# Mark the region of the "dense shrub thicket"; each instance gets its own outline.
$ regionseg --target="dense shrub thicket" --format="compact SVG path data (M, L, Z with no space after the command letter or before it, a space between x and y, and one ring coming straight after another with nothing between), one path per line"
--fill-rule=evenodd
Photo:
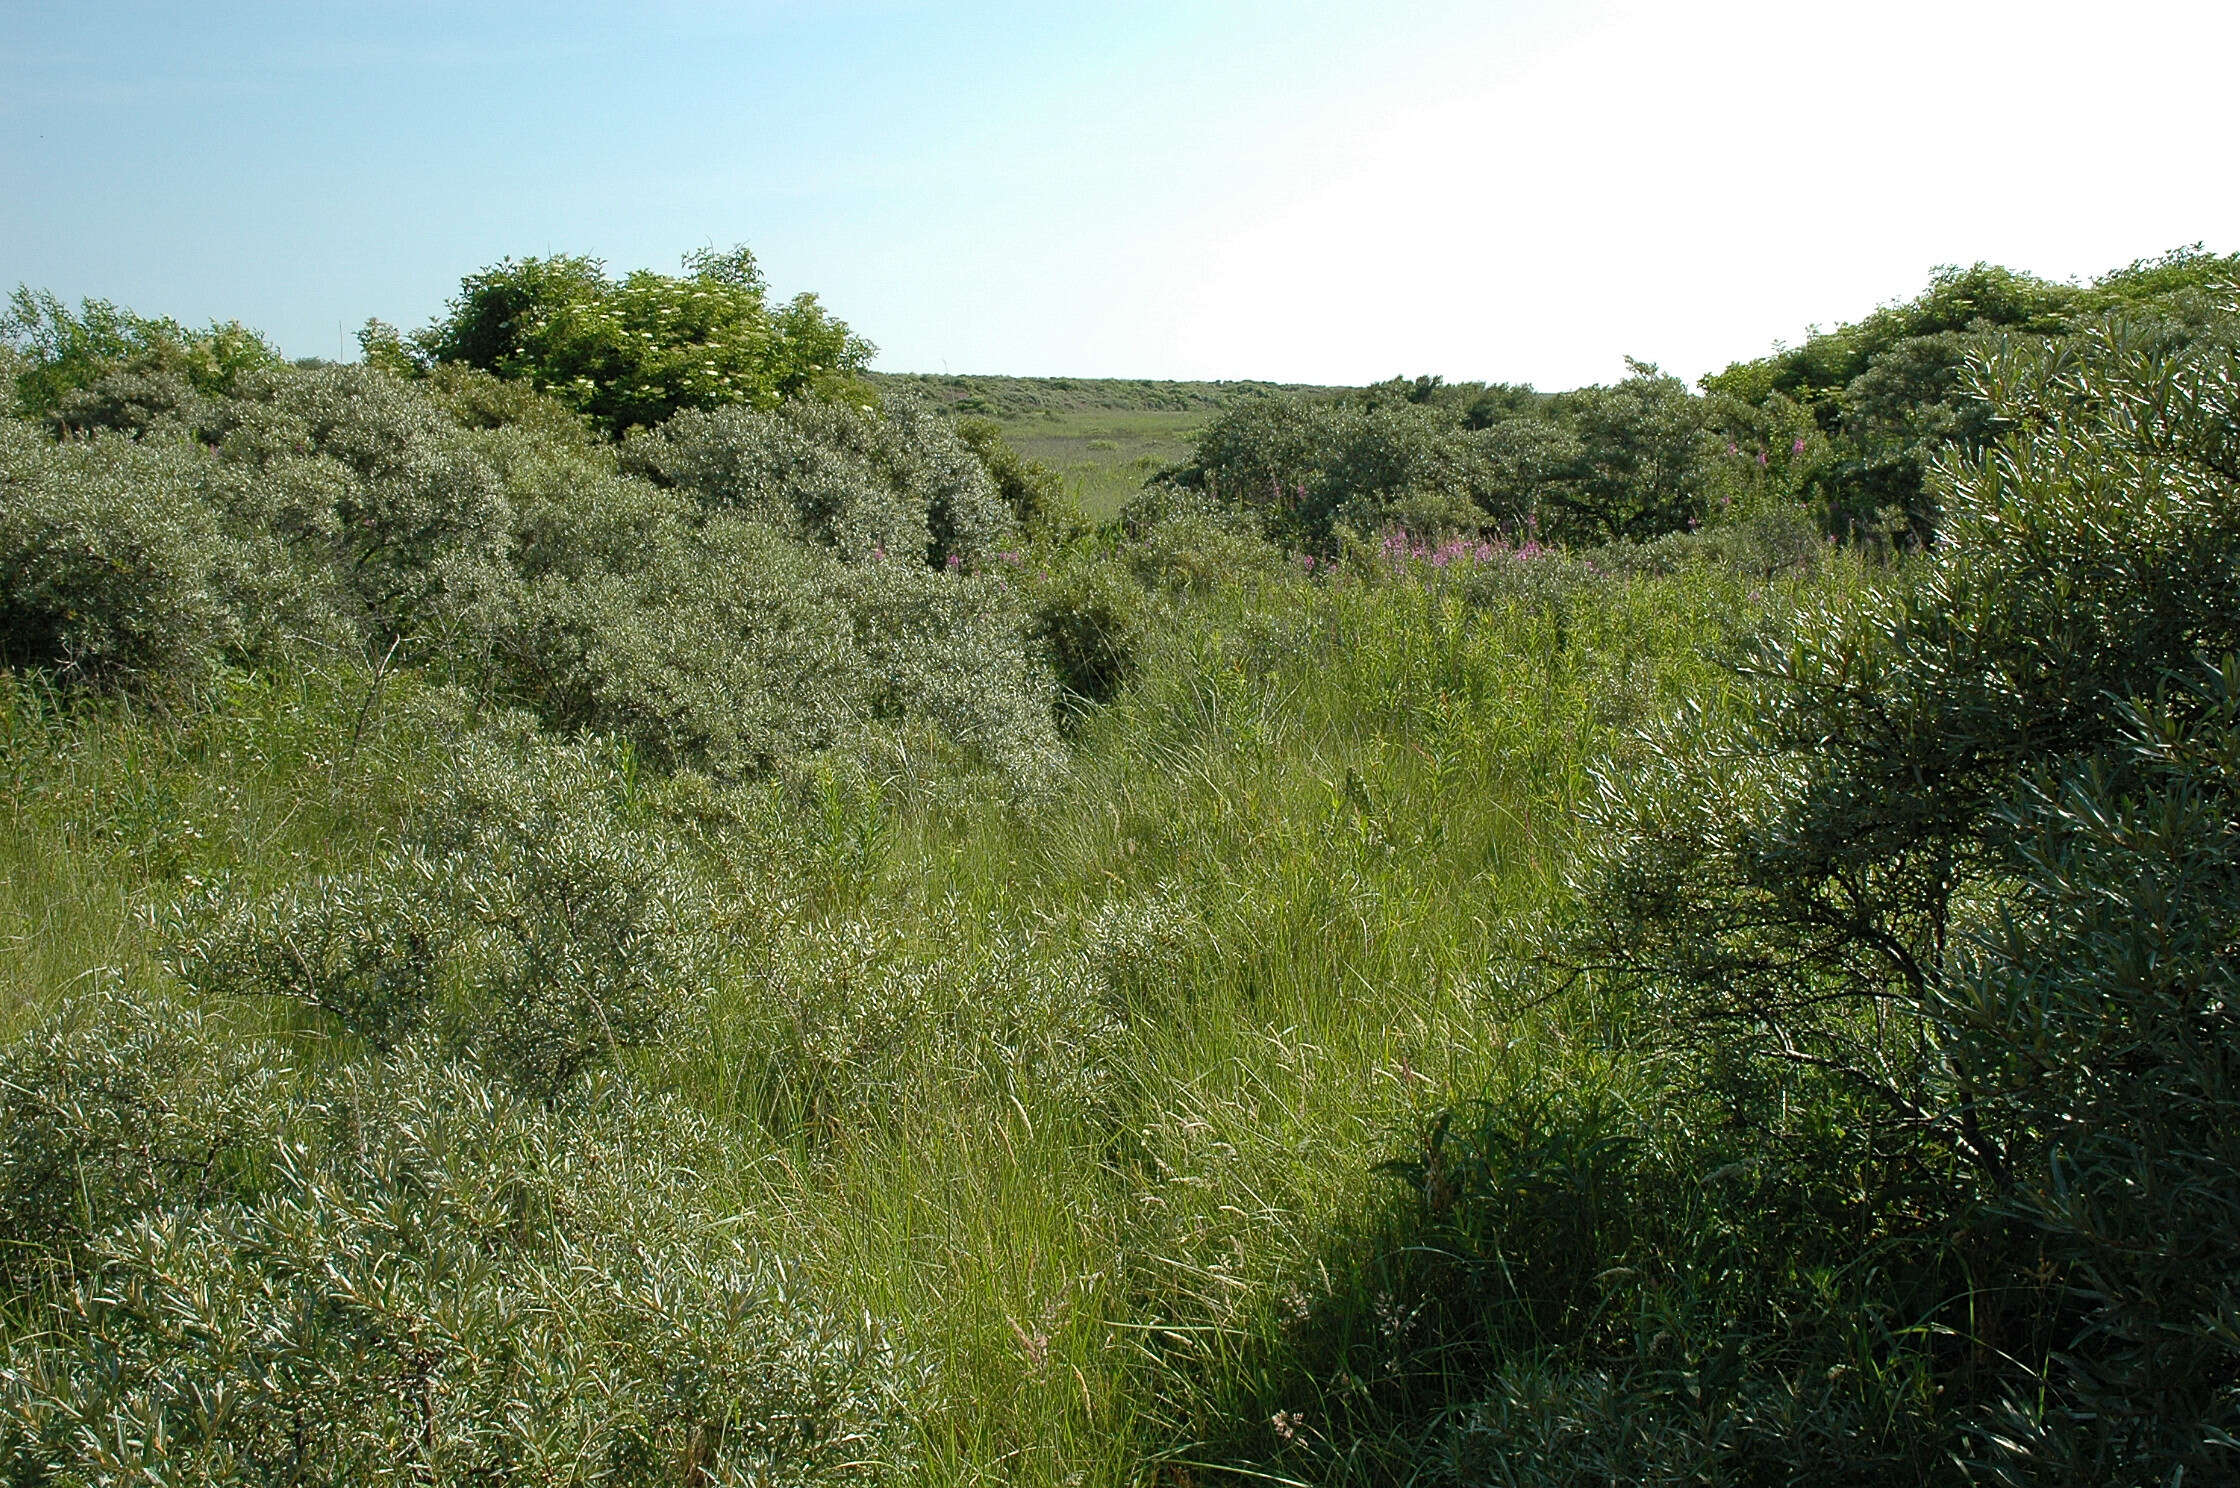
M2084 286L2051 283L1986 265L1939 271L1924 294L1765 358L1704 377L1700 395L1641 362L1620 383L1553 394L1496 384L1446 384L1439 378L1395 379L1351 395L1294 394L1241 405L1210 423L1190 460L1166 478L1254 511L1278 539L1327 552L1341 529L1372 536L1397 525L1420 537L1526 531L1571 546L1644 541L1770 507L1806 505L1833 536L1910 547L1932 540L1943 520L1926 472L1944 448L1986 449L1995 431L1966 385L1964 366L2008 334L2061 340L2087 334L2095 316L2118 311L2154 321L2179 338L2201 333L2240 277L2240 260L2191 249L2140 262Z
M620 734L658 763L746 776L875 730L917 731L1027 776L1050 763L1052 694L1018 598L1004 578L979 573L1018 530L981 461L926 409L902 401L883 412L816 402L689 412L616 448L589 439L556 406L453 373L415 383L376 367L248 367L223 391L146 397L143 376L126 364L84 383L60 441L12 420L4 429L0 661L89 685L150 695L187 688L220 664L253 664L289 647L341 647L433 665L565 728Z
M2231 1215L2240 1211L2232 983L2235 652L2240 649L2240 363L2229 324L2199 337L2115 320L2054 347L2015 341L1978 360L1968 375L1993 445L1932 469L1947 535L1916 571L1867 604L1810 615L1753 666L1742 711L1682 719L1658 737L1649 767L1607 778L1556 957L1603 1006L1624 1009L1617 1038L1639 1071L1597 1090L1513 1089L1438 1126L1411 1174L1432 1230L1420 1279L1453 1347L1477 1347L1491 1388L1441 1428L1441 1461L1464 1480L1684 1482L1713 1471L1775 1481L1904 1481L1953 1469L2010 1482L2171 1482L2229 1476L2240 1426Z
M5 326L12 409L0 428L0 939L26 952L0 1068L0 1482L816 1483L1811 1483L2223 1481L2240 1469L2240 1100L2232 1012L2240 888L2240 333L2225 260L2184 252L2075 288L1984 270L1692 391L1654 370L1563 394L1424 379L1238 403L1101 531L992 427L861 388L861 346L810 302L773 312L744 253L616 282L582 259L501 264L415 338L369 329L364 365L286 365L258 339L18 293Z
M1370 538L1396 527L1422 538L1500 533L1577 546L1643 541L1791 498L1819 440L1807 436L1809 421L1709 402L1650 365L1636 363L1626 381L1547 396L1521 389L1445 386L1436 379L1396 380L1338 400L1298 396L1245 404L1214 421L1199 438L1194 458L1166 479L1257 513L1270 536L1319 552L1330 552L1343 531Z
M10 1482L855 1482L900 1465L891 1387L901 1372L882 1338L794 1293L778 1267L726 1237L699 1175L725 1161L712 1131L674 1103L621 1084L584 1092L565 1112L519 1097L421 1045L325 1072L292 1069L285 1049L147 995L118 990L94 995L0 1055L0 1184L7 1197L11 1265L47 1268L10 1294L16 1327L0 1366L0 1469Z
M2209 255L2197 246L2131 264L2083 286L2045 281L1986 264L1939 270L1924 294L1755 361L1739 363L1703 380L1710 398L1795 419L1800 411L1828 443L1801 486L1831 531L1841 534L1898 532L1908 540L1924 539L1938 529L1940 514L1927 474L1940 448L1955 441L1979 447L1988 441L1982 404L1970 395L1963 368L2002 336L2068 337L2085 330L2100 316L2117 312L2159 320L2180 335L2212 318L2240 276L2240 256Z

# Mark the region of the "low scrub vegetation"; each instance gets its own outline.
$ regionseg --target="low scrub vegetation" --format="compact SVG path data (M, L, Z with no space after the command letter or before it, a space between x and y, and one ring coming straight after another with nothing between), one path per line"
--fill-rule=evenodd
M0 448L0 1344L0 1482L1448 1484L2217 1482L2236 1473L2235 761L2240 759L2239 294L2231 261L2183 252L2074 288L1983 269L1693 390L1643 364L1618 385L1559 393L1422 380L1212 398L1191 453L1097 526L1000 429L857 375L868 349L807 298L774 310L744 250L617 281L587 259L497 265L424 332L369 328L360 365L288 364L252 334L16 295Z

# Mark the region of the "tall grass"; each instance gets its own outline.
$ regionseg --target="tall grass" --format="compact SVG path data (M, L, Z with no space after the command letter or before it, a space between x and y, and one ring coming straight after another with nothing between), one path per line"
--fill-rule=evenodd
M389 830L441 760L429 735L445 725L420 705L415 678L380 679L347 662L275 675L229 674L192 702L169 708L143 707L122 699L65 699L34 679L0 672L0 932L12 952L0 962L0 1026L13 1035L102 968L144 971L159 948L149 930L159 908L221 874L259 887L345 866Z
M813 958L833 922L859 918L879 945L857 979L913 970L943 983L920 1004L982 1025L959 1040L914 1024L887 1060L878 1101L814 1112L743 1173L742 1202L809 1271L874 1314L899 1319L938 1362L922 1423L940 1482L1139 1482L1157 1465L1266 1448L1329 1419L1319 1396L1344 1382L1307 1379L1301 1322L1354 1284L1327 1267L1374 1244L1382 1162L1410 1152L1431 1112L1479 1088L1498 1067L1572 1059L1560 1024L1511 1004L1502 968L1530 950L1509 929L1551 892L1591 770L1624 760L1632 727L1688 698L1716 701L1722 654L1791 598L1782 587L1699 573L1478 608L1438 581L1236 584L1188 605L1161 632L1140 684L1088 726L1058 793L1027 808L933 792L893 805L873 883L840 902L804 897L761 955ZM712 1010L710 1039L670 1077L736 1123L804 1107L770 1095L772 1012L752 979ZM1113 1026L1059 1056L1102 1061L1093 1081L1053 1079L996 1009L1051 988L1097 1000Z
M627 808L698 846L725 945L722 987L687 1034L634 1066L711 1117L732 1157L701 1179L736 1231L842 1310L877 1318L906 1343L918 1482L1054 1484L1227 1481L1213 1463L1314 1461L1316 1474L1374 1473L1374 1454L1325 1435L1357 1378L1316 1376L1329 1329L1405 1330L1375 1282L1389 1183L1378 1165L1415 1152L1432 1114L1487 1085L1594 1062L1558 1015L1518 1003L1504 969L1532 952L1515 930L1553 891L1593 769L1623 767L1633 728L1689 699L1717 706L1725 656L1807 588L1858 581L1833 564L1814 577L1753 581L1721 571L1502 590L1421 566L1342 578L1248 577L1167 603L1134 684L1078 728L1065 776L1028 798L882 756L878 766L832 762L754 787L722 789L689 775L647 785ZM25 682L7 694L0 931L11 939L4 1018L19 1029L101 965L158 976L162 906L216 878L265 887L350 867L380 849L425 796L472 710L451 694L343 665L222 682L198 707L162 714L108 703L69 710Z

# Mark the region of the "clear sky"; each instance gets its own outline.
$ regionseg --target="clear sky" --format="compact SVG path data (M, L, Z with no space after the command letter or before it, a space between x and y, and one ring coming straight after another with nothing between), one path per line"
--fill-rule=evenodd
M2240 173L2232 154L2236 0L1875 0L1871 3L1739 0L1315 0L1110 3L503 3L0 0L0 290L18 282L186 319L242 318L295 355L332 354L367 316L424 324L470 271L509 255L589 252L615 268L672 268L689 248L749 243L781 295L812 288L899 370L1360 382L1418 372L1567 386L1619 377L1629 354L1691 376L1917 291L1934 264L1988 260L2054 277L2087 276L2186 242L2240 249Z

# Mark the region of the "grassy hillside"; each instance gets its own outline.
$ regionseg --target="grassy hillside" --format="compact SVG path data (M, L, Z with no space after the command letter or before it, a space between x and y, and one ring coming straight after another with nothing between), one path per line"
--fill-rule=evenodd
M992 418L1019 453L1058 471L1086 516L1107 521L1158 471L1188 458L1194 437L1218 414L1247 403L1287 395L1336 395L1340 390L1251 381L1204 382L870 373L874 386L910 391L960 415Z

